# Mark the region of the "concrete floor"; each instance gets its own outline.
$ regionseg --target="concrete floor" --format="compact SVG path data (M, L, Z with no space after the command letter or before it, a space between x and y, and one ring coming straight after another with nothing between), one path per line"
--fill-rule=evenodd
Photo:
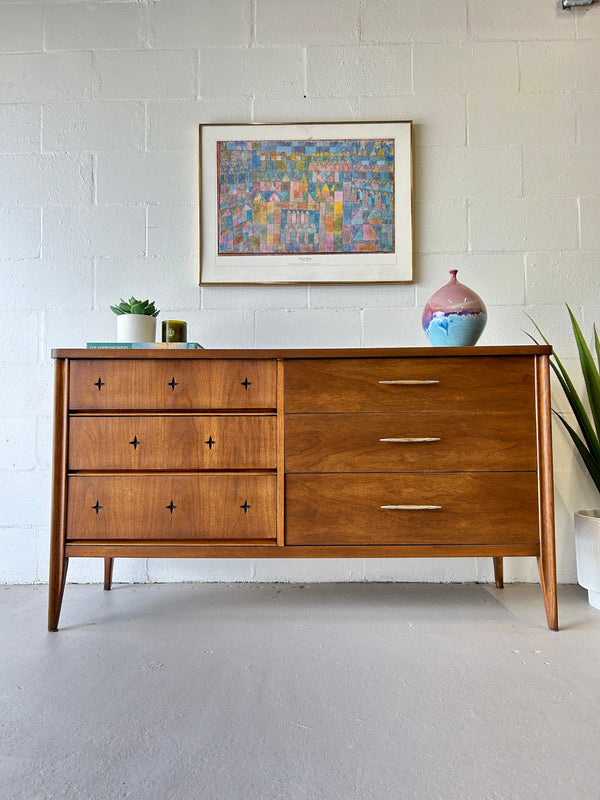
M562 586L559 592L560 633L547 631L539 586L518 584L500 590L482 585L370 584L161 584L118 586L106 593L97 585L67 585L59 633L46 634L46 586L0 587L0 798L14 800L115 800L409 800L597 800L600 796L600 612L590 608L580 587Z

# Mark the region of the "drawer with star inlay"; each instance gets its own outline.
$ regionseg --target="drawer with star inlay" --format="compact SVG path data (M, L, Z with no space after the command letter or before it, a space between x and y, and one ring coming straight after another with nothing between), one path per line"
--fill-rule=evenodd
M153 475L73 475L68 478L67 540L125 540L130 541L179 540L225 541L274 540L276 536L276 476L272 475L237 474L178 475L161 474Z
M160 415L76 415L71 417L69 428L69 460L68 467L70 471L91 470L95 471L116 470L126 471L145 470L198 470L275 469L277 460L276 423L275 415L246 414L190 415L182 414Z
M69 408L73 410L156 410L162 411L224 409L274 409L276 405L276 362L271 359L194 360L172 359L123 359L76 359L70 366Z

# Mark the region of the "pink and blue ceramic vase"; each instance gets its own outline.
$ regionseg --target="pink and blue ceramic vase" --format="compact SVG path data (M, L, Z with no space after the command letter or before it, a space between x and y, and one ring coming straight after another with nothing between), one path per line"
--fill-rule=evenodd
M487 321L487 311L484 302L473 290L457 281L456 276L458 270L450 270L451 280L431 296L425 307L422 318L423 328L430 342L435 346L470 346L475 345L484 329Z

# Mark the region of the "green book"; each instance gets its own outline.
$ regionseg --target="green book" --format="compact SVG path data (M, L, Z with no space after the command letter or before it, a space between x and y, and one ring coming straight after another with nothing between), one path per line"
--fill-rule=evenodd
M204 349L199 343L193 342L167 343L159 342L152 343L148 342L88 342L86 346L89 349Z

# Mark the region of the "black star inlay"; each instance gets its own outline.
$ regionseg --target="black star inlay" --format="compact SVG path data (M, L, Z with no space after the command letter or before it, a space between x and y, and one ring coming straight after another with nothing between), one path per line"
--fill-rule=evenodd
M245 380L240 384L243 385L245 388L247 392L249 385L252 385L252 382L249 381L247 377L246 376Z
M129 442L134 448L134 450L137 450L137 446L138 446L142 443L137 439L137 435L135 435L133 440Z
M165 507L166 509L170 510L171 516L177 507L174 503L172 499L170 503L170 504Z
M247 499L246 499L243 505L240 506L240 508L244 510L245 514L247 514L249 509L253 506L249 505Z
M105 382L102 381L101 377L99 377L97 383L96 381L93 385L97 386L99 391L101 391L101 390L104 385L106 385Z
M100 505L98 499L96 503L96 504L91 507L91 508L95 510L97 515L99 514L99 510L100 510L104 507Z
M212 447L216 444L216 440L213 440L212 435L210 435L208 440L205 441L205 445L206 443L209 447L209 450L212 450Z
M176 386L179 385L178 382L177 383L174 377L173 377L171 382L168 382L168 386L169 384L174 392Z

